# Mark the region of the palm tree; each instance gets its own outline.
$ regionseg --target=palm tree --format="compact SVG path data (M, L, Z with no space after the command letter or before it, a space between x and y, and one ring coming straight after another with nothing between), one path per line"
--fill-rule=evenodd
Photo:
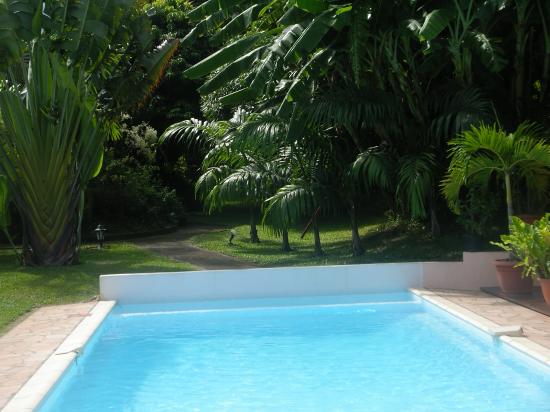
M266 204L264 221L269 220L276 228L285 229L305 218L310 219L304 233L311 227L314 235L314 252L316 256L324 255L321 243L319 224L319 213L334 210L339 199L337 192L334 188L333 171L337 170L333 166L330 150L325 145L328 139L322 135L303 140L299 146L296 141L289 149L287 163L291 169L287 184L279 188L271 197L266 200Z
M229 121L208 122L194 119L182 121L169 127L161 137L161 142L175 142L189 147L198 146L204 148L206 152L202 165L203 171L196 184L196 195L202 199L206 208L209 213L233 205L241 205L249 209L250 217L250 239L252 243L259 243L257 224L259 220L259 213L266 199L285 183L288 175L288 168L286 164L286 149L279 147L280 136L286 132L286 125L269 111L251 114L242 109L237 109ZM283 249L289 250L287 227L281 227L278 231L283 235Z
M504 180L508 221L511 225L514 212L513 199L513 178L518 179L531 190L537 193L545 193L548 189L548 184L550 177L550 146L541 137L541 129L533 124L523 123L514 132L509 134L495 125L490 126L484 125L473 127L456 138L449 142L449 152L451 160L447 174L442 183L442 191L450 206L455 212L459 213L459 201L461 188L465 186L478 185L485 188L493 176Z
M282 163L282 158L264 158L257 153L248 153L241 157L241 165L235 168L220 166L210 166L198 180L196 186L196 191L204 201L209 211L220 210L227 206L234 205L246 206L250 212L250 239L252 243L260 243L257 230L257 224L259 220L258 213L267 197L285 182L285 172L286 165ZM287 249L288 244L284 244L282 249ZM283 235L287 232L283 229ZM288 242L288 236L285 241Z

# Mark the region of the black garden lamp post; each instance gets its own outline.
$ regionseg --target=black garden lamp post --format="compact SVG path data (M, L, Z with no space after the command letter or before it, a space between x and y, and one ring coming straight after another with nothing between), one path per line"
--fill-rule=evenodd
M101 248L102 250L105 239L105 233L107 230L103 225L99 224L98 225L94 231L95 232L99 247L100 250Z

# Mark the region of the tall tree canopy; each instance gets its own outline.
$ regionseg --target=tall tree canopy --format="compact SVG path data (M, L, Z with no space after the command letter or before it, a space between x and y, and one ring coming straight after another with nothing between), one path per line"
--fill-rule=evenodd
M353 217L364 193L375 190L391 196L395 208L415 218L429 220L434 236L439 232L439 206L445 204L438 188L448 163L447 142L477 124L497 122L512 130L525 119L546 123L550 100L548 85L550 74L550 3L537 0L455 0L430 2L419 0L248 0L230 1L206 0L187 13L194 26L183 40L184 44L204 37L217 50L185 71L188 78L205 80L198 90L203 97L232 109L243 107L256 112L270 111L288 126L285 136L279 135L277 144L292 151L296 159L323 159L316 168L332 173L328 180L322 173L309 174L305 162L297 163L292 186L286 185L268 200L266 211L276 211L275 206L285 200L283 210L288 215L275 221L287 222L299 215L310 215L314 221L318 211L345 207L351 212L352 234L356 232ZM353 253L362 253L360 242L354 240ZM321 187L322 199L312 195L314 187Z

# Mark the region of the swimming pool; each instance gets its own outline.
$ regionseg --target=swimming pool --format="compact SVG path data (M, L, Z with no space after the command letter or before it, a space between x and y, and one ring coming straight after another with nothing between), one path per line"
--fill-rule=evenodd
M99 329L76 362L71 366L40 407L40 412L61 411L221 411L334 411L424 411L447 410L490 411L548 411L550 404L550 370L482 332L409 293L358 296L247 300L189 304L117 306Z

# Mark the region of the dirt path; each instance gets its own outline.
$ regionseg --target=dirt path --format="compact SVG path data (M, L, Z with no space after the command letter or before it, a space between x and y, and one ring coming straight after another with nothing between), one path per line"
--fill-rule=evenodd
M220 253L210 251L193 246L189 240L193 236L211 231L220 230L224 228L201 225L189 225L172 233L133 240L132 242L145 249L176 260L189 263L201 269L215 270L218 269L231 269L248 268L255 267L250 264L242 262L232 257L227 256Z

